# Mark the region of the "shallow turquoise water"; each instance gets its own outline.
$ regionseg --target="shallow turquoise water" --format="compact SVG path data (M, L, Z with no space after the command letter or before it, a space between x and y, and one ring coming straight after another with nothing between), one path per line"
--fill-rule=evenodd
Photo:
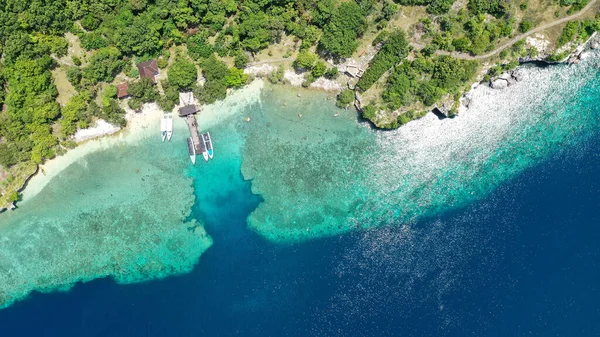
M337 109L326 94L286 88L266 86L258 103L240 106L240 101L222 106L223 116L219 124L210 127L216 158L207 164L200 157L195 167L189 163L184 142L185 132L177 132L171 143L162 144L157 137L91 154L75 163L50 182L43 191L15 212L0 216L0 302L6 305L34 290L66 289L75 282L110 276L123 284L189 272L213 241L191 214L192 205L206 217L223 217L219 212L230 204L239 204L240 174L251 183L252 192L259 196L260 204L247 218L248 227L269 241L280 243L297 242L390 224L405 225L408 234L414 221L465 206L488 195L505 182L564 148L590 135L600 124L594 105L585 98L597 90L597 61L593 59L572 67L532 68L527 71L524 81L501 92L482 87L474 91L470 109L454 119L438 120L433 114L393 132L377 132L357 120L354 111ZM225 114L235 105L235 113Z
M594 106L588 100L597 89L596 60L589 60L584 65L526 69L523 81L503 91L482 87L473 91L471 107L455 119L439 120L432 114L392 132L375 132L363 123L357 124L353 115L335 108L322 94L289 98L284 89L277 88L263 96L262 107L253 110L253 122L241 129L246 139L243 149L242 174L252 181L252 189L265 199L248 218L250 227L272 241L300 241L316 237L337 235L355 229L411 221L461 207L486 196L503 183L568 145L596 130L600 121Z
M175 145L185 141L181 132L173 139L173 143L161 143L159 137L144 138L138 144L124 143L107 150L90 154L72 164L52 180L39 194L21 205L18 210L1 215L0 230L0 307L23 297L33 290L46 291L70 288L74 282L110 276L120 283L138 282L191 271L200 256L213 242L196 220L187 220L195 200L192 179L183 174L189 163L185 148Z

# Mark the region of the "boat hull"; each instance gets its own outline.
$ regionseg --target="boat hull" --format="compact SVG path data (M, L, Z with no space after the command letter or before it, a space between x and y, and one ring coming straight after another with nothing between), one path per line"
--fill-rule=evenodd
M166 121L166 137L168 141L170 141L172 137L173 129L173 119L171 115L168 115Z
M189 156L191 161L193 165L195 165L196 159L196 153L192 138L190 137L187 138L188 152Z
M167 117L164 115L162 116L160 128L162 140L164 142L166 138L167 134Z
M203 139L207 150L207 154L208 158L213 159L213 146L209 131L207 133L203 135Z

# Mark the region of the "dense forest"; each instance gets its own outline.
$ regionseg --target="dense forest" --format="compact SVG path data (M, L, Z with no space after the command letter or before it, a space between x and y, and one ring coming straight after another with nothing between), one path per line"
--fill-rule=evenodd
M304 49L319 45L319 50L336 57L349 56L356 47L356 38L366 27L366 13L375 2L350 2L339 5L334 1L241 1L201 0L197 1L145 0L101 0L9 1L1 0L0 5L0 40L2 59L0 78L0 103L5 104L5 110L0 116L0 165L7 167L23 161L31 160L38 163L55 155L56 148L80 127L84 127L96 116L118 124L124 124L123 112L115 100L116 94L115 88L111 87L103 93L102 104L95 104L101 82L110 82L122 71L134 78L138 75L132 60L139 62L153 58L167 59L169 46L187 44L191 59L179 55L169 70L168 82L163 83L164 94L162 98L151 84L142 81L131 86L130 108L137 109L145 102L157 100L163 108L172 108L178 98L177 90L194 90L202 100L208 103L224 98L227 87L240 87L248 79L240 69L248 60L247 53L255 53L280 39L285 32L302 40ZM67 31L79 36L82 47L94 54L86 61L73 57L73 66L68 69L68 79L79 92L62 108L56 101L57 91L50 71L57 66L57 59L67 53L68 45L64 35ZM203 70L205 85L196 87L195 66L192 61L197 62ZM235 57L235 68L230 69L214 55ZM314 74L321 75L324 71L320 62Z
M418 102L429 106L446 94L458 94L461 86L471 79L477 64L434 55L437 50L480 54L493 48L499 39L512 36L517 29L526 30L532 28L532 23L515 22L514 10L518 4L525 9L527 1L507 0L469 0L461 10L451 10L455 0L294 0L0 0L0 107L0 166L7 168L22 163L40 163L74 145L69 137L98 117L123 126L126 122L114 82L118 73L135 80L139 75L136 64L156 58L159 68L166 70L167 77L156 85L147 79L130 83L128 106L136 111L146 102L156 101L165 111L177 105L179 90L192 90L203 103L211 103L225 97L227 89L243 86L248 79L242 70L253 56L287 36L297 42L298 53L293 66L298 71L307 72L305 86L320 77L335 78L338 70L323 60L340 61L356 53L363 35L373 28L382 32L375 41L381 48L357 86L357 90L366 91L385 74L389 74L381 93L379 109L395 109ZM404 60L411 51L408 40L415 37L388 25L401 6L425 6L427 14L418 21L417 36L428 44L410 61ZM66 68L66 76L77 92L62 104L57 103L58 92L52 73L57 67ZM563 42L589 33L595 24L570 25ZM85 57L69 56L70 45L65 36L66 32L75 35L85 51ZM588 0L550 0L574 10L582 9ZM275 83L283 79L282 67L268 77ZM350 100L352 91L343 91L343 100ZM173 46L181 46L173 56ZM198 86L199 73L203 84Z

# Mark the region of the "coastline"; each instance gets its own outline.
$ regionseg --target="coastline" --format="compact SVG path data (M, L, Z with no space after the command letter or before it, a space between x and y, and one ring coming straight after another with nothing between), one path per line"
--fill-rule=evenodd
M70 165L80 159L91 153L104 150L123 143L130 143L138 141L149 134L153 134L155 130L149 127L154 123L158 123L163 112L156 103L147 103L142 107L142 111L138 113L130 110L126 113L127 124L125 128L116 130L110 124L103 122L107 125L98 130L103 132L96 133L93 138L84 139L77 147L68 151L64 155L55 157L38 166L37 171L29 178L21 190L22 198L19 203L24 204L39 193L51 180ZM204 106L198 117L199 126L206 129L217 124L235 114L243 113L242 109L247 105L260 102L260 92L264 87L264 80L256 79L241 89L234 91L224 100L210 105ZM232 101L236 102L235 107L222 114L223 106L231 106ZM183 119L176 118L177 124L184 125Z
M25 203L36 195L56 176L74 162L93 152L104 150L124 142L132 142L138 140L145 135L148 128L153 121L158 121L163 112L158 107L155 103L144 104L141 113L129 112L126 114L127 123L126 127L107 134L97 134L96 137L83 140L77 147L68 151L63 156L58 156L40 165L37 173L32 176L23 190L21 203ZM115 130L109 127L102 130Z
M157 120L162 113L156 103L148 103L143 105L142 112L137 113L127 109L126 119L128 123L125 128L121 129L102 120L98 120L96 126L79 130L73 138L79 145L74 149L68 150L66 154L49 160L39 166L35 173L29 177L18 191L22 194L22 198L16 203L24 203L42 190L51 179L72 163L90 153L102 150L115 145L123 141L130 141L138 139L137 135L143 132L153 120ZM228 117L240 112L239 109L229 109L226 114L216 113L220 108L226 105L225 101L232 100L240 100L240 108L251 102L260 102L259 92L264 86L265 77L278 68L267 63L263 63L245 68L244 73L254 77L252 81L242 88L229 93L225 100L203 107L203 111L200 115L199 126L203 128L208 128L217 124ZM594 44L600 43L600 35L594 34L587 40L577 45L567 57L558 62L549 62L540 57L536 59L520 59L518 69L525 64L536 62L547 65L574 63L584 58L588 49L594 49ZM483 76L492 65L486 64L470 88L461 97L458 109L459 113L469 108L469 97L471 92L480 85L491 85L495 81L511 76L513 71L504 72L500 75L493 78L488 82L483 80ZM344 74L343 77L333 80L320 78L314 82L306 89L322 91L336 94L348 85L342 83L349 81ZM288 68L284 74L284 86L301 87L306 73L298 73ZM362 103L356 99L354 106L358 114ZM10 205L0 208L0 213L8 210ZM427 111L432 113L435 108Z

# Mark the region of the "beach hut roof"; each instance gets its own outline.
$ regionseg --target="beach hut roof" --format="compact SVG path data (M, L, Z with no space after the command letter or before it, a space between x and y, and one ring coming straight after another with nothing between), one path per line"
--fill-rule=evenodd
M137 66L139 71L140 77L141 78L149 78L153 80L154 83L155 81L155 76L159 74L159 70L158 67L157 62L154 58L152 60L140 63Z
M182 117L192 114L196 113L198 110L197 106L195 105L190 105L192 104L184 106L180 108L179 109L179 116Z
M123 82L125 83L118 84L117 87L118 92L117 93L117 97L120 99L129 96L128 89L128 82Z

